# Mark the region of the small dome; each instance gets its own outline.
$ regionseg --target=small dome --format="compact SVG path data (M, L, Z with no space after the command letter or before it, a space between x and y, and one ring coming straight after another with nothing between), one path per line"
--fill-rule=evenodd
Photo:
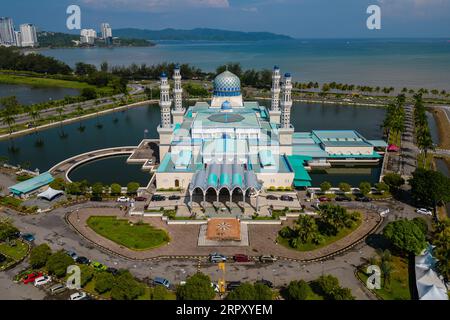
M222 112L223 111L228 111L232 110L232 107L229 101L224 101L221 107Z
M286 73L285 76L285 78L290 78L291 76L291 74L290 73Z
M162 72L160 77L163 78L167 78L167 74L164 72Z
M240 80L236 75L232 73L227 70L217 76L214 80L214 96L241 96L241 84Z
M280 70L280 69L276 64L274 67L274 70Z

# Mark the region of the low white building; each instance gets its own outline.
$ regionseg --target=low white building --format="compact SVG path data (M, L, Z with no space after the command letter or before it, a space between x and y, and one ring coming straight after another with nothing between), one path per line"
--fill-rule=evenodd
M96 39L97 39L97 32L93 29L82 29L81 32L81 36L80 38L81 44L87 44L92 45L94 44Z

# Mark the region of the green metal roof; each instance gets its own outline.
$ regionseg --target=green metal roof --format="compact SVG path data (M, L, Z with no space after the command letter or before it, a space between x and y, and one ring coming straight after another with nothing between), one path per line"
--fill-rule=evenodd
M45 173L22 182L8 188L13 194L18 195L25 194L33 191L51 183L54 179L52 175L48 172L45 172Z
M291 166L295 173L294 180L299 181L312 181L312 180L309 174L306 170L304 166L304 162L308 160L311 160L313 158L306 156L301 156L293 155L287 157Z
M208 185L210 185L216 187L218 184L218 178L216 174L212 173L211 173L208 178Z

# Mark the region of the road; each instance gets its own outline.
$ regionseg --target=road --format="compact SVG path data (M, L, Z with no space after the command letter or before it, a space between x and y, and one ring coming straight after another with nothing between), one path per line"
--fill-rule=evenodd
M29 232L35 234L36 244L48 243L53 250L73 250L80 255L105 264L111 267L128 269L137 277L142 279L160 276L167 278L175 285L198 271L210 275L215 282L220 275L217 265L208 263L206 259L196 260L161 259L150 261L131 261L105 253L82 238L69 227L64 220L64 216L68 209L60 208L48 214L41 214L30 216L20 216L7 208L0 216L7 216L13 219L16 226L23 232ZM357 299L374 299L373 295L366 290L354 276L355 267L361 264L375 254L375 249L365 243L361 243L343 254L321 263L311 263L305 264L289 261L279 261L273 264L264 264L256 263L246 264L228 263L226 268L227 280L254 281L260 279L266 279L271 281L277 286L283 286L291 281L300 279L313 280L324 274L331 274L337 276L343 286L350 288ZM28 291L12 283L11 278L20 270L12 270L5 273L0 273L0 287L12 289L0 291L0 299L5 299L10 297L36 299L43 298L34 290ZM390 208L391 212L385 222L404 217L414 218L414 208L394 201L387 201L377 205L384 208ZM373 204L351 203L346 205L355 208L362 206L369 206ZM86 206L93 207L101 205L97 203L90 203L77 206L79 208ZM102 203L101 206L115 206L115 203ZM69 209L76 210L76 206Z

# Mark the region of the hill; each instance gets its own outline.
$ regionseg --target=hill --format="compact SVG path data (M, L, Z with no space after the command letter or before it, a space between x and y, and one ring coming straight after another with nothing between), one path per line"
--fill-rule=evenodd
M268 32L249 32L231 31L215 29L199 28L190 30L172 29L171 28L160 30L151 30L131 28L127 28L123 29L117 29L113 31L115 36L139 39L154 40L180 40L203 41L249 41L272 40L287 40L292 38L288 36L276 34Z

